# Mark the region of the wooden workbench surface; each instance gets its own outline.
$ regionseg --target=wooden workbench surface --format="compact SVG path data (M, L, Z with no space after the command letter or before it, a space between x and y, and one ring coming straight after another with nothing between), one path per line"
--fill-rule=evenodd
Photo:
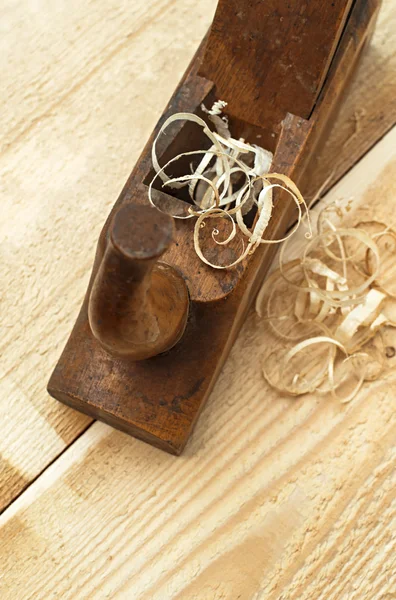
M0 222L0 511L0 600L50 599L243 600L390 600L396 597L395 486L395 418L396 374L365 387L350 405L341 405L334 400L308 396L297 400L278 396L262 381L259 358L267 340L253 312L248 319L182 458L174 458L66 408L48 396L44 388L77 314L87 284L99 230L161 112L212 19L216 0L166 0L37 2L4 0L0 8L2 89L0 175L2 218ZM396 7L392 0L385 0L377 28L325 150L327 158L342 144L333 181L348 171L323 201L353 196L360 211L378 202L383 215L391 220L396 196L396 39ZM318 182L322 163L326 157L318 157Z

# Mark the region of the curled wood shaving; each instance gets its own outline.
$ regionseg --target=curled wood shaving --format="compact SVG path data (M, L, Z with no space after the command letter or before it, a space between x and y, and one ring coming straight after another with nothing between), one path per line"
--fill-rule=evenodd
M257 296L256 312L265 319L283 346L270 354L263 362L263 374L268 383L280 392L295 396L311 392L329 393L343 403L351 401L366 381L372 381L380 376L384 367L385 348L381 344L381 352L376 341L381 339L384 328L396 326L395 302L396 278L394 271L396 248L396 233L391 227L375 221L360 223L348 228L343 226L346 211L340 203L334 203L319 214L317 233L306 243L300 258L284 264L285 242L279 253L279 268L272 273ZM318 334L314 327L322 327L322 333Z
M157 208L169 214L167 206L161 204L159 195L153 193L153 186L159 178L163 187L174 189L188 188L191 205L184 214L171 214L175 218L183 219L196 218L194 230L194 245L196 253L205 264L216 269L227 269L235 266L255 252L261 244L277 244L290 238L296 231L303 219L303 209L310 226L307 204L296 186L286 175L269 172L273 158L272 153L256 145L247 144L242 138L238 140L231 137L227 118L221 114L227 104L219 99L209 111L203 106L201 107L215 127L216 131L212 131L206 122L199 116L189 113L177 113L168 118L163 124L152 146L152 162L155 174L149 186L148 195L150 203ZM157 154L158 141L168 127L178 121L193 122L202 128L210 143L209 149L184 152L169 160L164 166L160 166ZM218 227L212 230L212 239L218 246L227 246L239 232L247 239L242 241L242 250L239 256L229 264L216 264L207 258L201 246L202 240L201 231L208 219L229 220L231 228L229 235L223 240L218 239ZM276 188L287 192L297 207L298 217L296 225L288 235L281 239L264 238L275 206L273 192ZM191 166L192 172L173 178L166 172L176 161L189 156L201 157L196 167ZM252 228L245 223L245 217L254 206L257 212Z
M352 339L359 327L369 326L371 330L379 314L382 305L386 297L383 293L375 289L370 289L367 294L360 304L348 313L340 324L335 332L335 338L342 341L347 344Z

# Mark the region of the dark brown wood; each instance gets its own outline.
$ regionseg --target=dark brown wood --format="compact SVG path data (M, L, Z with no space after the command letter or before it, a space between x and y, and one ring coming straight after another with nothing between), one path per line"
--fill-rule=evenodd
M205 50L201 47L142 154L101 234L91 280L83 306L69 340L49 383L49 392L58 399L73 407L174 454L180 453L237 335L249 307L268 269L277 249L275 245L265 245L236 268L223 271L214 270L202 263L196 255L192 242L193 223L189 221L175 221L175 243L166 250L161 259L182 274L190 294L190 308L185 333L170 351L146 360L136 361L112 358L92 334L88 317L88 309L91 290L104 256L113 216L119 208L129 204L148 205L147 186L152 170L150 154L153 140L165 118L176 112L199 112L202 101L209 103L215 97L214 82L199 77ZM344 86L363 45L379 4L377 0L356 0L351 14L323 86L318 96L309 120L282 109L279 131L272 140L275 152L272 170L287 174L304 189L311 176L312 155L324 134L327 122L338 103ZM192 129L177 122L160 141L160 153L162 163L170 153L191 143ZM278 195L275 212L269 226L268 235L273 238L282 237L295 215L292 203ZM262 140L265 132L252 123L231 116L230 127L233 134L244 135L251 144ZM162 195L164 199L182 212L186 207L180 199ZM238 252L237 243L225 260ZM226 59L219 54L218 60L226 65ZM309 5L323 6L323 2L315 1ZM311 52L307 53L306 60L308 70ZM286 22L291 37L294 28ZM221 260L213 248L213 259ZM272 60L278 60L275 47ZM238 43L237 39L231 38L229 44ZM322 76L327 67L324 60Z
M109 227L106 249L94 280L88 304L88 319L92 333L102 346L111 356L131 360L147 359L170 349L178 342L184 332L187 320L189 305L188 289L182 276L172 267L157 260L172 243L174 231L173 219L152 207L126 204L117 211Z
M220 0L218 5L200 73L204 77L216 83L216 92L219 98L228 102L228 111L233 116L257 125L269 133L279 133L280 123L288 111L307 120L312 112L334 55L352 4L352 0L303 1L299 0L252 0L248 2L237 0Z

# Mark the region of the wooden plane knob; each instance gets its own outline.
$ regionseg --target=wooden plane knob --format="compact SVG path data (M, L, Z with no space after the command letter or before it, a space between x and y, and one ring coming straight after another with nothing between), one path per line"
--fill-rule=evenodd
M188 289L182 276L172 267L158 260L172 242L174 230L173 219L152 207L129 204L119 209L110 225L107 246L91 290L88 309L89 322L93 334L107 352L115 357L136 360L146 359L167 351L177 343L183 334L187 319L189 307Z

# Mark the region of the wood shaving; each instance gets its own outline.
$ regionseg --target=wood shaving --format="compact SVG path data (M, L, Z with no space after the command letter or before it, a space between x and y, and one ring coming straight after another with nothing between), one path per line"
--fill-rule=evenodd
M365 381L372 381L381 375L387 354L383 343L379 343L386 328L396 326L396 306L394 292L396 288L396 276L393 272L396 249L396 233L390 226L374 221L358 223L352 227L342 226L347 211L339 201L328 207L319 215L316 234L306 244L299 258L284 264L284 256L287 242L283 245L279 254L279 268L272 273L257 296L256 311L261 318L265 319L278 339L282 341L282 346L269 354L263 361L263 373L267 382L281 393L296 396L312 392L331 395L344 403L353 400Z
M225 269L234 267L256 251L261 244L277 244L291 238L303 220L303 209L310 227L307 205L296 185L286 175L269 172L273 157L272 153L256 145L247 144L244 139L233 139L229 130L227 118L222 113L227 104L219 99L209 110L202 106L203 111L215 127L215 131L211 130L205 120L195 114L187 113L177 113L168 118L162 126L152 146L152 162L155 174L149 186L148 195L150 203L158 209L180 219L196 218L194 230L194 248L201 261L215 269ZM211 144L208 150L200 150L185 152L174 157L161 167L157 155L158 140L169 126L178 121L192 122L200 126ZM206 224L207 219L217 219L229 221L231 228L229 235L223 240L217 239L218 227L213 228L212 240L220 246L227 246L238 234L242 236L242 250L239 256L229 264L215 264L207 258L201 245L202 241L201 230ZM298 217L296 225L288 235L281 239L266 239L265 234L272 216L274 205L274 191L279 189L288 193L298 210ZM158 180L162 180L162 186L177 190L187 186L191 204L185 213L171 213L160 200L160 196L154 193L154 185ZM167 172L174 163L187 156L200 157L199 163L195 167L191 165L192 172L176 177L169 176ZM246 224L245 218L253 207L257 211L252 228Z

